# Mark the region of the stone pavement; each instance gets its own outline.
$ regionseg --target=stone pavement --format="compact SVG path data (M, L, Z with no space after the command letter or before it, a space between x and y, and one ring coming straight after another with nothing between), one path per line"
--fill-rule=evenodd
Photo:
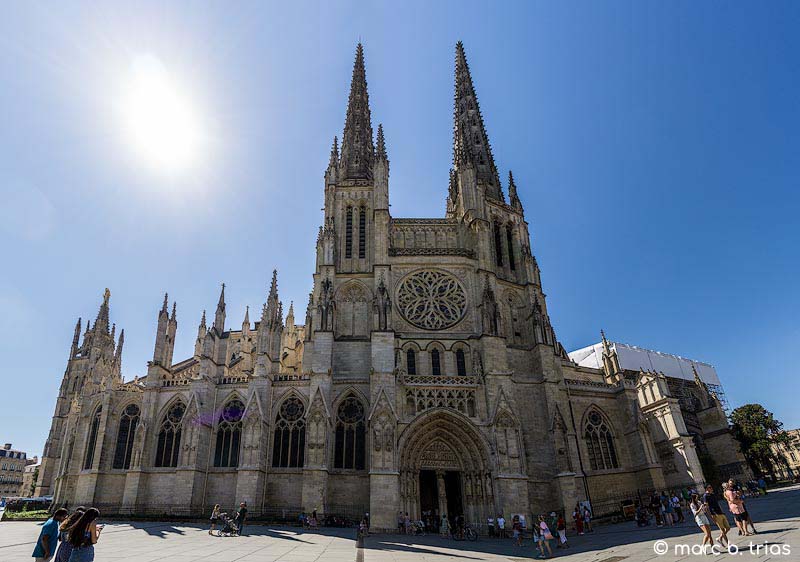
M328 562L447 562L456 560L470 562L521 562L535 557L529 538L523 548L516 547L508 540L479 539L476 543L450 541L433 536L407 537L395 535L376 535L367 538L364 550L356 550L354 529L325 529L309 533L296 528L251 525L247 527L247 536L238 538L210 537L204 526L184 523L135 523L113 522L106 527L96 548L96 562L153 562L158 561L181 562L302 562L318 560ZM767 541L772 552L749 550L747 546L751 538L736 537L735 529L731 535L737 545L742 548L740 555L733 557L728 553L715 556L675 554L677 544L695 545L701 541L701 533L691 520L672 528L649 527L638 529L631 523L601 527L594 533L579 537L570 535L571 548L566 551L554 550L555 557L568 562L624 562L696 560L719 560L800 561L800 486L772 492L766 497L748 500L747 505L759 531L753 543L760 545ZM0 562L28 562L39 530L38 523L2 522L0 526ZM669 553L659 556L653 551L656 540L665 540Z

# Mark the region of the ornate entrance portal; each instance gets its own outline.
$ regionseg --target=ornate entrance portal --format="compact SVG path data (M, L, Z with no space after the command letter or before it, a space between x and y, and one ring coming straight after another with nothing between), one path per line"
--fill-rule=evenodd
M462 514L468 522L479 523L494 510L492 477L488 461L488 448L483 438L468 418L447 410L425 412L401 434L400 451L400 475L401 511L407 511L414 520L429 517L436 527L444 513L452 519Z

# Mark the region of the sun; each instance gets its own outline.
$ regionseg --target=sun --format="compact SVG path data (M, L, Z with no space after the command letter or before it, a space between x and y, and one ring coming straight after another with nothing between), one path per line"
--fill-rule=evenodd
M191 167L198 160L202 138L198 117L188 98L182 92L161 61L153 55L143 55L135 58L132 63L130 77L124 98L123 113L128 139L147 164L158 170L170 173L179 172Z

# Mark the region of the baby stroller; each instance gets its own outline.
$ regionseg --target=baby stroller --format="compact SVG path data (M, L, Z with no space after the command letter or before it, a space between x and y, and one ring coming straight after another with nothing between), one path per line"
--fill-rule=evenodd
M239 528L235 522L228 514L223 512L224 513L220 513L219 519L221 524L221 527L218 532L219 536L239 536Z
M411 529L412 535L426 536L425 526L424 522L420 520L411 522Z

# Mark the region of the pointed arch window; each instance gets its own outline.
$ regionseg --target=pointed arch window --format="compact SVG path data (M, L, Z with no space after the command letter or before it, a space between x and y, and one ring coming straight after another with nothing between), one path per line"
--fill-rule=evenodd
M460 376L466 376L467 372L466 371L466 360L465 353L463 349L458 349L455 354L456 356L456 360L457 374Z
M506 227L507 244L509 265L511 271L515 271L514 243L513 242L513 230L511 224Z
M295 396L291 396L281 404L276 421L273 444L273 467L295 468L304 466L305 433L304 412L304 404Z
M440 354L437 348L431 351L431 369L432 375L437 376L441 374Z
M217 431L214 464L215 467L237 467L239 463L239 457L242 427L242 419L244 411L244 405L239 399L233 399L226 404L220 415Z
M617 468L619 467L613 436L607 424L599 412L593 410L587 417L586 426L584 432L584 437L589 454L590 465L592 470L605 470Z
M154 466L159 467L177 467L179 454L182 430L182 423L185 411L185 405L181 402L176 402L169 409L160 426L158 434L156 456Z
M409 375L417 375L416 366L416 355L414 349L408 349L406 353L406 363L407 371Z
M140 410L138 406L134 404L130 404L124 410L120 418L116 441L115 453L112 467L115 469L129 469L132 455L134 437L140 417Z
M344 399L337 410L334 463L334 468L363 470L365 466L365 413L363 405L357 398L351 395Z
M95 451L101 416L102 414L102 406L98 406L92 418L88 437L83 469L91 469L93 465Z
M496 261L497 266L503 266L503 255L501 233L501 228L499 222L493 222L493 231Z
M358 256L360 259L364 259L366 254L366 210L363 205L359 210L359 243Z
M346 216L345 239L345 258L351 258L352 256L353 235L352 231L353 227L353 209L350 205L346 209Z

